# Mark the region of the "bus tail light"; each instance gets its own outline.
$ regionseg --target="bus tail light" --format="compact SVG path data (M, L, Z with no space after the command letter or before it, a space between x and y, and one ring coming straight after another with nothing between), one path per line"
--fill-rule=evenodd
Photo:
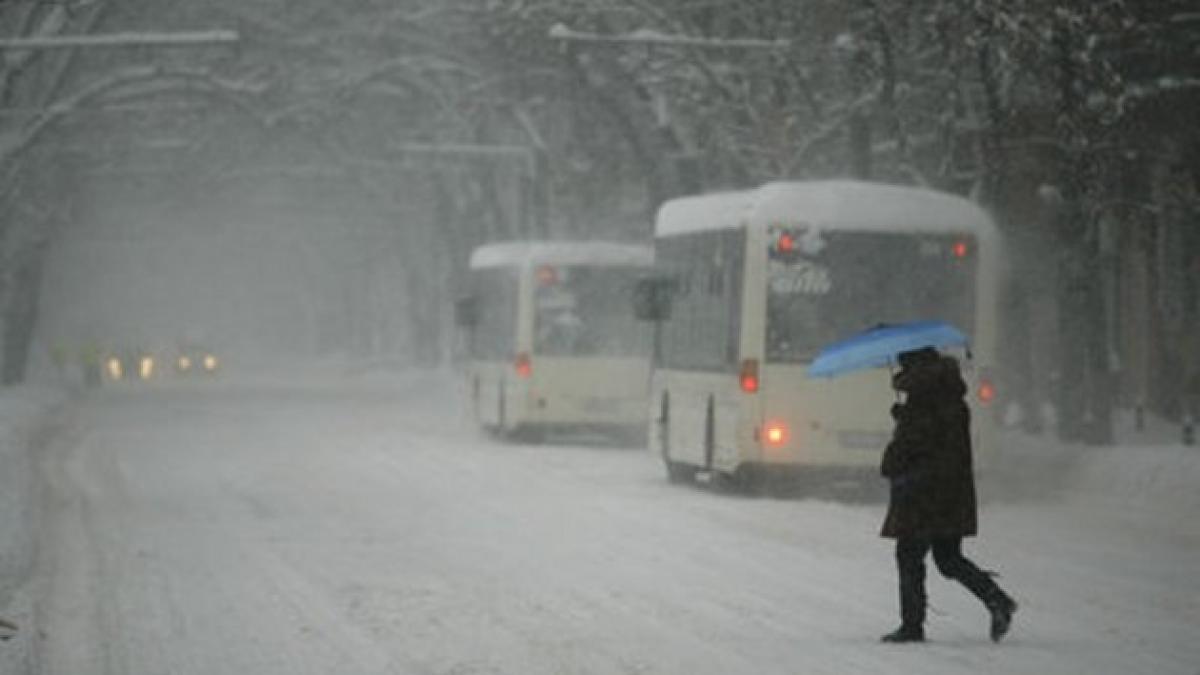
M516 357L514 363L515 372L519 378L527 378L531 376L532 372L532 364L529 354L525 353L519 353Z
M552 286L558 283L559 277L557 269L552 266L544 265L537 268L536 273L536 278L539 286Z
M788 430L786 425L781 422L768 422L764 428L763 438L768 446L775 447L783 446L788 440Z
M789 232L784 232L779 237L776 243L777 250L782 253L792 253L796 248L795 237Z
M739 375L739 380L742 391L749 393L756 393L759 389L759 365L757 359L744 359L741 363Z

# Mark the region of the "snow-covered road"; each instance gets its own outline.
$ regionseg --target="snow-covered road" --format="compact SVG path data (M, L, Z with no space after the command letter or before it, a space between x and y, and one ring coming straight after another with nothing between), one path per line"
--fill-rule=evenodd
M667 485L657 462L643 450L583 445L501 445L478 436L435 375L367 386L205 385L104 390L65 418L41 465L46 482L38 581L42 671L56 675L378 673L661 674L1087 673L1200 674L1200 513L1166 522L1155 508L1100 506L1078 499L990 500L981 509L982 536L965 547L984 567L994 567L1021 604L1013 633L1000 645L987 641L985 613L974 600L930 571L930 644L881 646L876 637L896 624L895 569L889 543L876 537L883 505L739 497Z

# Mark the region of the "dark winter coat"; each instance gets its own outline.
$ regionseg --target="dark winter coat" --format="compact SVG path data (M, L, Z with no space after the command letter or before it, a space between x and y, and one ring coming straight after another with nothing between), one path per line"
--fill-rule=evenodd
M928 357L906 363L893 379L894 386L906 394L906 403L894 405L892 411L896 424L893 436L884 453L880 472L891 482L889 506L881 534L891 538L971 537L977 530L976 496L973 475L969 409L964 400L967 389L954 359L931 352Z

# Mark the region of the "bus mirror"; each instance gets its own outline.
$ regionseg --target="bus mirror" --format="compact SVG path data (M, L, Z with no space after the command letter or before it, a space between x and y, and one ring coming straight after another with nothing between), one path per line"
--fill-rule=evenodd
M671 309L671 294L673 285L670 279L659 277L638 280L634 288L634 312L637 319L645 321L661 321L670 317Z
M455 303L455 321L458 326L470 328L476 325L478 321L478 304L477 299L473 296L467 296L458 299Z

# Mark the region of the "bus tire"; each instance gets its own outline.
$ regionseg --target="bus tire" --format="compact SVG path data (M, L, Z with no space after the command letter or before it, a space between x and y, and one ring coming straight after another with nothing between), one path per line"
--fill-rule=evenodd
M708 471L712 471L715 452L715 404L713 396L709 395L707 402L706 414L703 433L704 443L704 468Z
M690 483L694 481L698 469L696 467L664 458L668 481L674 484L681 484Z
M669 393L664 391L662 397L660 408L660 414L655 421L654 433L658 434L658 444L660 453L664 459L669 459L670 432L669 425Z
M516 427L510 436L514 441L525 444L539 445L545 442L545 429L536 426L526 425Z
M481 397L481 384L479 375L476 374L472 379L472 411L476 421L481 424L483 419L480 397Z
M742 464L735 470L734 480L740 492L750 495L762 495L768 493L775 477L763 466L752 464Z
M764 494L767 482L765 473L757 466L750 464L741 464L731 473L713 471L713 484L721 490L742 495L757 496Z
M502 436L506 431L506 413L505 384L503 378L498 383L497 423L496 428Z

